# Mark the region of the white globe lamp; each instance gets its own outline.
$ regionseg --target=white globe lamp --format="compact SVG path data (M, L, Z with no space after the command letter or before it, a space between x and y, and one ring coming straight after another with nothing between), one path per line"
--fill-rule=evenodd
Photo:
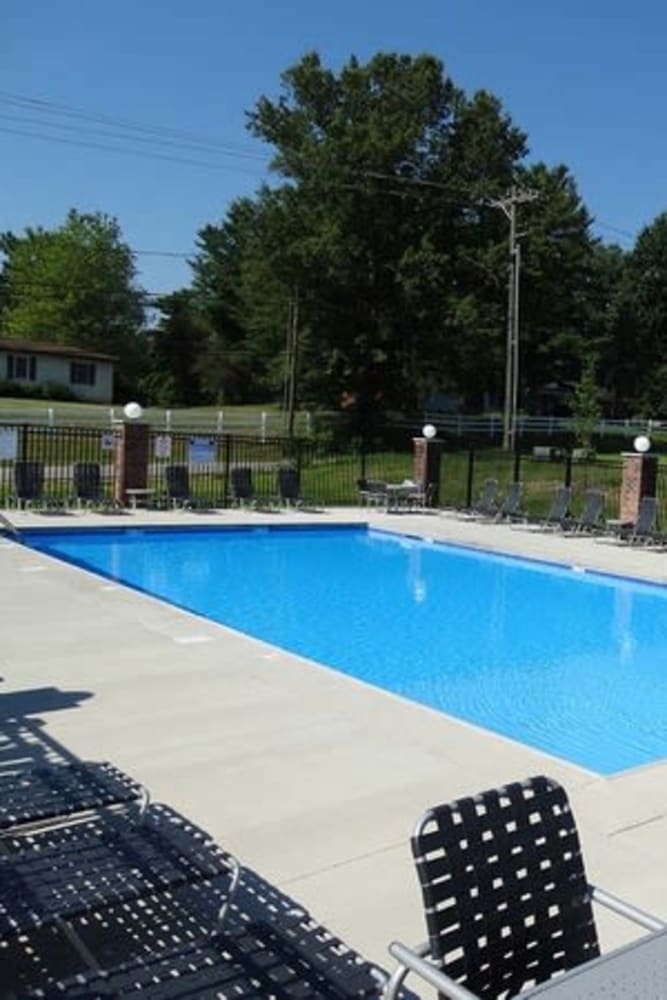
M423 437L429 440L433 439L437 434L437 430L435 426L431 424L425 424L422 429L422 433Z
M138 402L129 402L123 407L123 412L126 418L130 420L137 420L141 418L143 414L143 408Z
M634 450L642 454L648 452L651 446L651 441L649 437L645 435L638 435L633 442Z

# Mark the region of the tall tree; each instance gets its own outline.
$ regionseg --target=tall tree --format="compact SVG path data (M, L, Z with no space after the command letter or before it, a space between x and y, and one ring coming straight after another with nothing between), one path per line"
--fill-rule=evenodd
M117 221L101 213L87 214L71 210L61 227L52 230L28 228L22 235L6 234L1 238L4 253L3 280L4 287L3 332L8 337L52 342L103 351L120 357L120 385L129 385L141 366L142 345L140 336L143 320L143 295L135 281L135 270L131 250L123 241Z
M529 402L530 394L548 382L575 383L582 365L592 353L598 354L604 340L604 332L596 321L595 294L595 251L597 242L590 233L592 220L578 193L574 179L563 164L552 168L539 163L520 169L517 174L518 185L536 194L535 200L520 206L518 213L518 240L521 250L520 293L520 380L523 388L522 402Z
M385 406L414 406L428 381L464 383L467 395L481 395L481 387L496 377L497 356L502 340L497 305L497 276L489 265L489 239L496 239L498 227L476 212L481 195L494 193L509 179L524 150L524 138L491 96L481 93L468 101L447 76L437 58L378 54L365 65L352 58L338 75L325 68L313 53L282 75L283 93L277 102L263 97L249 117L251 131L276 147L274 168L288 180L292 212L282 227L293 281L302 289L304 321L310 331L310 381L317 394L356 399L362 412ZM475 297L481 284L487 296Z
M202 401L201 379L198 369L200 355L208 340L209 330L204 317L197 311L192 291L187 288L162 297L156 304L161 313L161 317L155 329L150 332L150 372L142 381L143 398L152 403L160 405L193 406Z
M227 216L220 225L207 225L198 233L197 252L191 263L193 270L193 302L208 327L208 335L198 362L202 387L209 399L218 403L241 402L266 397L270 390L266 380L273 350L253 341L253 316L267 312L267 303L273 304L271 288L276 284L272 274L261 268L265 254L257 249L261 246L261 227L262 199L258 196L256 201L246 198L236 200L231 204ZM260 261L261 280L253 281L252 263L256 260Z
M649 416L662 415L666 412L667 386L667 213L663 213L639 234L635 247L628 260L627 278L628 282L627 297L631 317L634 364L625 368L634 391L634 398L639 410Z

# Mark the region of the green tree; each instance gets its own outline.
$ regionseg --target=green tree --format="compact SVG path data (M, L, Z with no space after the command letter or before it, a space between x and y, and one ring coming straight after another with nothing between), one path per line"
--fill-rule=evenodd
M662 416L667 414L667 213L663 213L639 234L634 248L628 259L625 302L628 306L630 322L625 331L631 340L630 354L632 359L626 366L626 374L629 378L637 408L648 416Z
M597 361L593 355L588 355L582 365L580 378L576 386L571 405L575 428L576 439L579 445L588 451L592 450L595 428L602 415L599 399L599 391L597 383L596 372Z
M363 414L382 407L414 408L428 383L463 384L466 395L480 397L490 381L495 383L502 342L501 316L504 302L493 261L500 225L477 210L481 196L495 193L507 182L524 151L524 138L492 96L481 92L468 101L445 74L441 62L432 56L413 57L380 53L363 66L353 58L336 76L313 53L282 75L283 93L277 102L263 97L249 117L252 132L276 147L275 169L288 180L290 213L280 221L282 253L274 249L273 260L282 264L282 281L300 286L309 348L303 357L304 377L318 399L354 398Z
M143 294L135 282L135 270L131 250L123 241L118 223L102 213L86 214L71 210L61 228L56 229L28 228L22 235L4 234L0 245L5 257L2 275L4 290L3 327L5 335L11 338L48 341L106 352L119 358L117 389L129 387L140 371L145 347L141 335L143 320Z
M202 229L195 269L194 295L212 323L208 376L218 379L222 390L278 394L285 377L288 306L299 295L299 394L311 404L348 406L363 429L386 410L414 410L431 388L446 389L461 396L470 410L489 400L503 401L507 313L508 221L492 204L514 184L536 189L539 199L520 209L521 277L521 379L523 400L548 380L576 381L581 358L591 349L606 359L616 334L608 313L608 270L603 267L588 215L566 166L526 165L527 141L495 96L484 91L468 96L455 86L436 57L379 53L364 64L353 58L335 73L313 52L282 74L279 98L262 97L248 116L252 133L273 146L276 184L234 204L221 224Z
M209 330L204 317L196 310L192 290L184 289L162 297L156 304L161 313L161 317L156 327L149 334L150 346L149 373L142 382L142 396L148 402L159 405L192 406L199 404L202 399L201 378L198 369L200 355L208 341Z
M234 201L221 225L207 225L198 233L197 252L192 261L193 275L193 302L207 326L208 334L197 364L203 390L209 399L220 404L244 402L266 397L272 390L268 374L275 348L272 343L266 344L265 332L278 322L282 305L274 302L277 281L268 265L268 249L263 247L262 200L261 194L255 201L245 198Z
M521 186L536 193L536 200L518 207L519 241L521 245L520 326L521 355L520 372L524 393L537 390L546 383L554 380L565 383L577 381L582 356L599 351L601 330L595 325L591 309L594 257L596 241L589 232L592 220L577 191L575 182L564 164L551 169L541 163L519 170L517 179Z
M599 355L598 373L606 410L611 417L626 417L638 411L644 365L638 350L636 318L634 314L634 291L629 267L631 254L617 246L601 244L595 247L592 264L592 284L588 291L588 302L592 326Z

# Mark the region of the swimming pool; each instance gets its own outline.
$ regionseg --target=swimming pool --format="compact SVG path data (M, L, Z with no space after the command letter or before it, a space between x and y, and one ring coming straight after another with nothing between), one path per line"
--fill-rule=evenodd
M29 545L382 688L607 775L667 756L667 588L405 537L361 527L301 528L283 526L254 528L27 530L22 534Z

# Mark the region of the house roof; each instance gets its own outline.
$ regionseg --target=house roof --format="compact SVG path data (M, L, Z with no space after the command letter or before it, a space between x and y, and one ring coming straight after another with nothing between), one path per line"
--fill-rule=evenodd
M72 346L34 340L23 340L11 338L0 338L0 351L5 351L58 356L76 359L105 361L112 363L119 361L116 356Z

